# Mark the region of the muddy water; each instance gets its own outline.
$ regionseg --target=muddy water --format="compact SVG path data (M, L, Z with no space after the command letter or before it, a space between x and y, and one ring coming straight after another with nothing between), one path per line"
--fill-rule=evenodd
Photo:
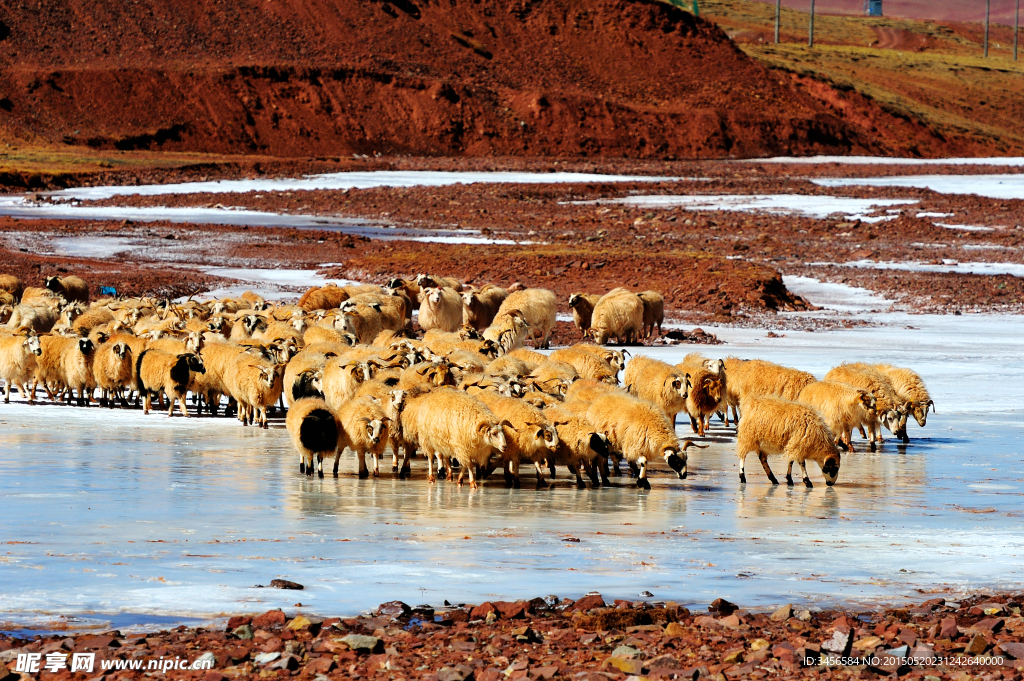
M576 597L596 589L608 598L632 598L648 590L655 598L701 606L720 596L752 607L791 602L821 605L923 600L922 592L956 593L989 588L1021 588L1022 566L1024 364L1020 360L1020 318L976 315L948 317L883 313L887 301L846 287L796 278L786 284L832 309L821 314L857 314L882 326L824 333L788 332L780 339L752 330L715 328L729 344L706 351L775 360L822 375L839 361L889 361L914 367L927 379L938 409L923 430L911 424L909 447L887 442L877 453L844 454L839 484L828 489L811 463L815 488L770 486L754 460L748 468L748 485L739 485L731 429L715 426L703 451L691 452L689 479L679 482L664 468L651 473L652 491L640 493L625 476L608 488L577 490L560 470L552 488L508 490L496 479L475 492L449 483L427 484L422 460L415 461L412 481L393 480L386 460L379 479L358 480L354 458L344 458L339 479L301 477L284 429L255 430L226 419L188 419L128 411L21 404L0 405L0 493L7 517L0 534L0 621L46 625L58 615L92 614L92 622L142 623L154 615L184 618L284 607L317 613L352 614L397 597L411 604L467 603L548 595ZM279 577L306 585L302 592L257 588ZM674 363L693 347L643 350Z

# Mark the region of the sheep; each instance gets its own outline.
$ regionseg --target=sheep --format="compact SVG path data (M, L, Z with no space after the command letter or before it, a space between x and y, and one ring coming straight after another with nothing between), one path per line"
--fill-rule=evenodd
M245 425L256 425L268 429L267 408L273 405L280 399L283 389L283 367L261 358L239 355L229 367L224 376L224 383L230 395L236 400L238 407L238 418Z
M397 331L406 328L408 319L410 319L411 311L407 311L405 300L401 297L383 294L378 290L374 292L357 295L342 303L339 308L343 313L350 309L361 305L371 307L378 313L382 330L390 330ZM373 342L371 338L368 342Z
M375 463L374 477L377 477L377 457L382 455L389 441L389 429L391 422L376 398L369 395L365 395L349 400L334 411L342 428L339 438L333 470L333 476L337 478L341 454L346 447L356 453L358 465L358 477L362 479L369 477L369 472L366 463L366 454L372 455Z
M737 429L736 453L740 461L739 482L746 483L744 467L748 453L756 453L771 483L776 486L779 482L769 467L767 456L782 455L788 461L787 484L793 486L792 467L794 462L800 465L806 487L813 487L806 468L806 460L815 461L820 466L827 485L832 487L837 479L841 462L841 457L828 427L819 414L811 407L788 400L773 397L745 396L741 401L742 418Z
M503 425L486 405L474 397L452 388L444 387L409 396L402 415L403 438L407 441L414 439L428 460L428 481L433 484L436 480L433 470L433 458L440 457L448 470L452 457L460 463L458 485L462 485L464 476L468 471L470 487L477 488L477 473L487 471L492 453L497 452L503 454L508 445Z
M398 451L401 444L398 431L398 426L405 400L406 391L394 388L386 383L377 379L361 383L353 399L359 399L363 397L370 397L376 400L383 410L384 414L389 420L388 437L393 452L392 472L398 472ZM374 457L374 477L378 477L378 458Z
M724 373L720 374L710 371L701 365L689 365L684 362L675 367L680 372L686 372L689 378L690 386L689 393L685 402L685 409L690 419L691 427L694 433L704 436L709 425L710 415L722 410L726 394L726 386Z
M630 353L625 350L614 350L603 346L584 343L573 346L579 351L586 352L595 356L606 362L615 372L615 379L617 383L617 375L624 367L626 362L626 358Z
M70 276L64 277L52 276L46 278L45 287L51 291L62 297L68 302L75 302L88 303L89 299L89 288L87 282L76 276Z
M869 423L876 418L876 400L872 394L843 383L828 381L820 381L808 385L801 392L797 401L817 410L832 433L837 444L852 452L854 448L851 441L853 428Z
M16 276L9 274L0 274L0 291L5 291L11 294L15 302L21 301L24 291L24 286L21 280Z
M535 367L526 378L526 383L541 391L552 395L563 396L569 385L579 379L579 374L571 364L555 360L549 360Z
M239 342L253 338L255 335L267 328L268 322L266 318L257 314L246 314L238 317L233 325L228 339L233 342Z
M508 424L505 432L507 443L503 456L506 486L520 488L519 465L524 462L533 462L537 475L537 489L548 486L543 477L541 463L552 457L558 446L558 435L555 429L540 410L520 400L499 395L489 390L476 395L497 417Z
M283 391L286 403L290 407L298 400L307 397L318 397L323 399L323 388L322 384L323 374L328 358L326 354L306 349L300 352L287 363L283 379Z
M315 460L319 478L323 477L322 462L325 457L337 454L338 443L342 432L341 425L326 403L320 398L306 397L296 401L288 412L286 419L286 427L300 460L300 474L312 475Z
M461 293L463 304L463 324L471 326L478 331L483 331L490 325L508 294L507 290L491 284L487 284L478 291Z
M450 277L446 277L434 275L419 274L415 279L415 283L421 290L425 288L440 288L445 287L453 289L456 293L461 293L464 287L457 279Z
M49 333L58 322L60 313L56 306L56 301L47 301L37 298L34 302L21 304L14 307L11 316L8 320L7 327L13 330L25 327L30 328L38 334Z
M651 489L647 478L647 465L649 460L660 455L681 479L686 479L688 473L686 451L693 444L687 440L681 448L672 426L668 422L661 409L650 403L618 391L600 395L590 402L586 412L586 419L600 432L607 436L611 449L622 454L629 463L631 468L638 467L637 488Z
M563 464L575 475L577 487L582 489L586 486L580 473L580 467L584 468L594 485L610 484L605 471L607 458L609 454L609 445L607 437L596 431L590 423L561 406L561 405L545 407L542 413L556 429L559 442L558 447L549 461L549 470L551 477L555 477L555 464ZM598 465L598 459L604 460L606 464ZM599 472L602 477L598 478Z
M370 379L369 368L366 364L353 359L339 357L327 361L323 370L322 384L325 401L336 411L340 409L343 404L352 399L361 383Z
M508 353L522 346L531 328L520 310L513 310L506 313L499 313L488 327L483 332L484 339L492 342L498 349L500 354Z
M885 364L874 364L873 368L889 380L898 399L905 404L910 403L911 412L920 427L925 427L929 408L934 412L934 402L930 396L921 377L912 370ZM904 442L909 439L905 437Z
M37 369L32 392L40 382L44 387L50 400L55 401L57 392L65 390L69 404L74 394L74 390L78 390L77 405L86 406L88 399L86 392L93 382L92 363L94 344L90 339L50 335L40 338L40 354L37 360Z
M664 362L640 355L627 364L623 380L630 393L661 408L670 423L674 426L677 414L686 408L691 375Z
M643 320L644 306L642 301L634 294L623 288L616 288L601 297L594 308L591 327L591 335L597 345L605 345L613 336L619 345L636 343L643 328Z
M451 288L421 288L419 300L420 305L418 322L421 329L425 330L436 329L451 332L458 330L462 324L462 311L463 303L457 292Z
M738 361L731 357L724 360L728 378L727 389L730 395L729 400L730 404L739 404L744 397L773 397L793 401L797 399L803 388L817 380L812 374L761 360Z
M60 299L54 292L46 288L32 287L25 287L21 297L21 304L39 304L43 302L50 303L59 303Z
M90 308L75 318L72 324L72 328L78 335L88 335L90 331L97 327L114 321L114 314L109 308L100 306Z
M134 357L131 348L126 342L120 341L112 342L108 341L97 346L93 363L93 374L95 385L102 391L100 405L113 407L115 399L119 399L124 407L128 406L127 396L123 393L126 389L130 391L135 384L133 380Z
M510 355L504 355L493 360L487 364L483 372L486 376L512 376L520 378L524 377L530 374L537 366Z
M368 344L383 330L383 321L382 308L379 303L358 304L342 309L343 322L342 331L353 335L358 339L359 343Z
M554 351L549 355L549 360L565 362L572 365L580 377L603 381L615 386L618 382L617 374L619 372L598 355L587 350L587 346L577 345L567 348L561 348Z
M449 365L442 362L422 362L411 366L402 371L397 387L406 390L419 386L453 386L457 383Z
M571 294L568 301L568 305L572 311L574 324L578 330L582 333L583 338L587 338L591 328L593 310L600 298L598 295L578 292Z
M383 288L393 292L393 294L399 295L410 303L408 309L410 313L414 310L418 310L419 306L419 299L420 287L413 281L408 281L400 278L396 278L391 280L381 288Z
M315 310L327 310L338 307L343 302L347 300L350 296L345 290L335 285L329 285L322 287L313 287L306 291L300 298L297 305L307 312L311 312Z
M556 325L557 298L554 292L546 289L532 288L509 293L501 304L495 317L496 320L517 310L529 327L528 338L532 340L536 348L549 348L549 339Z
M521 347L507 353L510 356L525 362L529 364L538 365L548 361L549 357L543 354L527 348Z
M42 353L39 337L30 331L26 330L20 334L0 336L0 376L4 381L6 388L4 402L9 404L12 388L17 387L21 397L30 403L34 402L35 390L28 391L27 386L35 375L37 368L37 359Z
M865 424L871 451L876 451L876 443L884 442L879 424L883 425L895 435L903 440L906 436L906 418L910 411L910 405L899 401L889 380L866 364L843 364L830 370L825 376L823 380L840 382L871 393L875 398L876 409L875 418L871 419Z
M565 398L566 402L576 401L589 402L599 396L611 393L628 394L624 390L605 381L601 381L593 379L582 378L569 385L566 391Z
M643 305L643 322L642 337L649 340L653 335L654 328L657 327L659 337L662 333L662 326L664 319L664 299L662 295L655 291L649 290L637 294Z
M205 373L205 368L200 358L192 353L184 353L176 355L158 350L145 350L136 358L136 373L137 379L136 388L143 397L143 413L148 416L152 397L162 391L169 399L168 417L172 417L176 401L180 401L180 410L183 417L188 417L185 398L193 373Z

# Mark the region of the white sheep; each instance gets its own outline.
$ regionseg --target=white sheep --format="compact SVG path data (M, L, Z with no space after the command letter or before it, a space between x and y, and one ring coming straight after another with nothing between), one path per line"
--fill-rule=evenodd
M0 336L0 376L4 381L6 388L4 402L9 404L12 388L17 387L22 399L27 399L30 403L34 401L35 390L28 392L27 387L37 372L37 357L41 355L40 338L28 330L18 334Z

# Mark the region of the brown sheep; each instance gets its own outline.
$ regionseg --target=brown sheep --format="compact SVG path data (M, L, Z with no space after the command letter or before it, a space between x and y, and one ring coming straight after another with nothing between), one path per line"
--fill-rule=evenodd
M653 336L654 328L657 327L659 337L662 333L662 326L664 319L664 299L662 295L655 291L649 290L637 294L643 305L643 323L642 338L649 339Z
M482 332L490 325L508 294L507 290L491 284L487 284L478 291L462 292L463 308L463 324L471 326L478 331Z
M571 294L567 304L572 310L574 324L581 333L584 339L588 336L591 328L593 310L600 298L598 295L579 292Z
M816 409L823 418L833 435L837 444L845 447L849 451L854 451L851 439L853 429L874 420L876 416L876 400L872 394L843 383L828 381L821 381L810 384L804 388L797 401Z
M37 371L37 357L42 354L39 337L29 330L17 334L0 336L0 376L4 381L6 388L4 402L9 404L12 388L17 387L22 399L27 399L30 403L34 402L35 390L29 392L26 386L31 382Z
M133 380L134 357L128 344L122 341L112 342L108 341L97 346L93 363L93 372L95 384L101 391L100 405L113 408L115 400L120 400L123 407L128 408L128 400L124 390L131 391L134 385Z
M592 317L591 334L597 345L604 345L614 337L619 345L632 344L637 342L643 328L643 319L644 305L638 296L623 288L617 288L602 296L595 306Z
M674 426L677 414L686 408L691 375L664 362L644 356L638 356L627 364L623 380L629 392L638 397L654 404L661 408L671 424Z
M76 276L70 276L64 277L52 276L46 278L45 287L63 298L69 303L73 302L88 303L89 299L89 288L85 281Z
M318 310L327 310L339 307L341 303L347 300L350 296L348 292L335 285L327 285L323 287L315 287L311 288L304 293L299 300L298 305L307 312Z
M20 301L24 292L24 286L21 280L16 276L9 274L0 274L0 291L5 291L11 294L15 302Z
M205 373L205 368L199 357L191 352L174 355L157 350L146 350L141 353L136 360L137 389L143 397L144 415L149 413L152 397L162 392L169 398L168 416L172 417L176 401L180 401L180 411L184 417L188 417L186 402L186 395L193 373Z
M502 303L496 316L496 320L517 310L528 325L528 338L533 341L535 348L549 348L549 340L556 323L557 301L555 293L547 289L532 288L510 293Z

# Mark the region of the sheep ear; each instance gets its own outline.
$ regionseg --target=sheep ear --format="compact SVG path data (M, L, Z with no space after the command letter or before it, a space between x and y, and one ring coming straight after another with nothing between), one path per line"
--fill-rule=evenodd
M934 406L934 401L931 399L929 399L926 404L926 413L927 411L927 407L931 407L933 413L937 413Z

